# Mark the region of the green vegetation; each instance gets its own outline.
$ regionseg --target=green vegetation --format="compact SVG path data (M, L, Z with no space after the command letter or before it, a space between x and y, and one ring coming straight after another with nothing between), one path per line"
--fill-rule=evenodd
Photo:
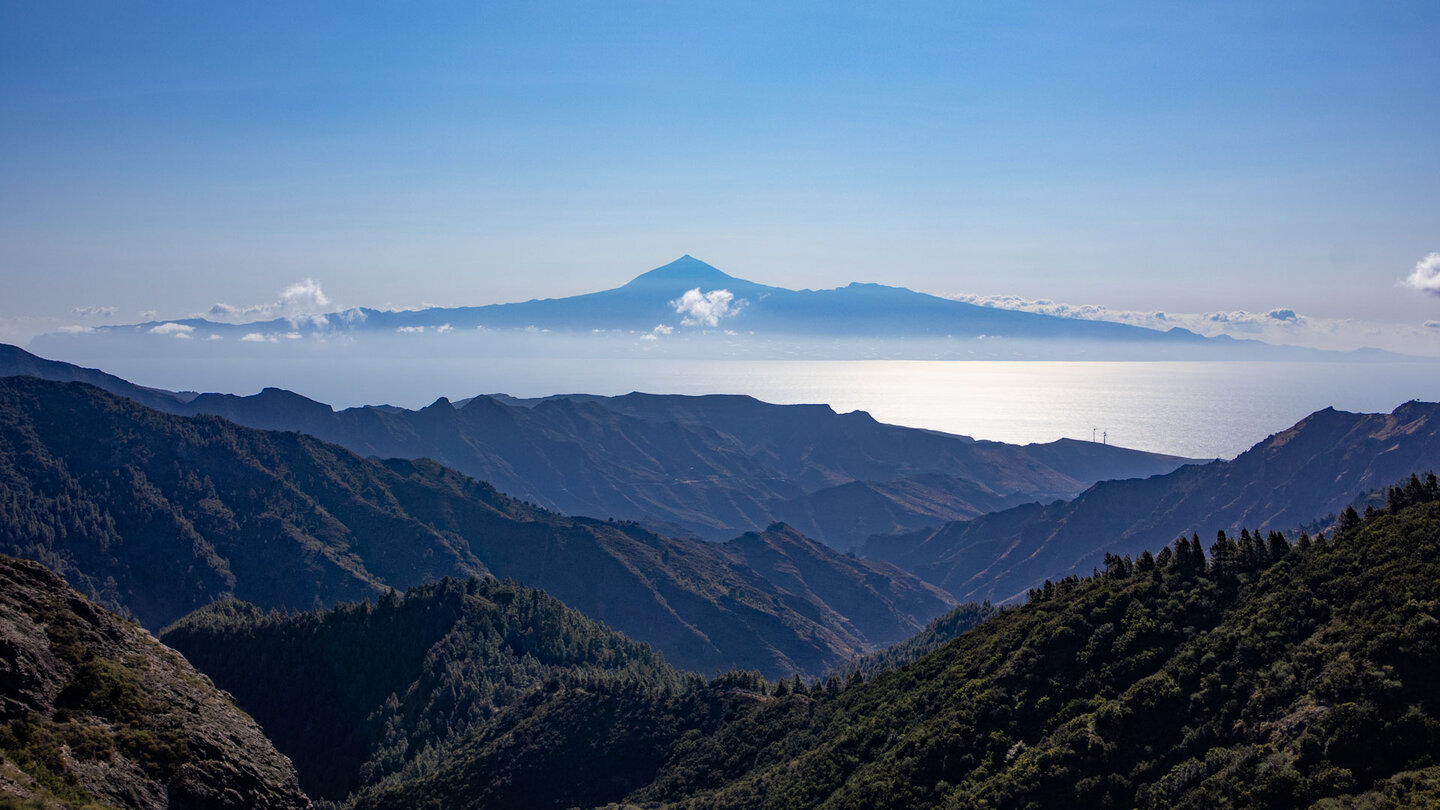
M12 807L64 808L151 807L164 800L172 807L235 808L253 806L296 808L307 806L290 763L279 756L253 723L172 650L167 649L130 622L96 607L68 588L60 578L36 563L0 557L0 754L0 796Z
M654 651L590 620L542 592L510 582L448 579L399 594L388 592L375 603L346 603L332 610L299 613L265 612L244 603L224 602L194 613L167 629L161 637L209 675L257 719L278 748L296 763L304 787L315 797L335 799L405 768L432 769L449 748L508 710L575 688L675 691L682 686L682 678Z
M1336 536L1218 535L1208 552L1197 536L1136 559L1111 556L1097 575L1044 584L1021 608L1005 611L905 667L845 684L772 684L740 672L670 695L640 690L575 690L514 709L514 719L466 742L433 769L401 771L357 798L356 807L526 807L508 788L555 774L594 779L591 767L634 756L633 779L664 759L638 787L562 795L555 779L534 807L621 805L723 808L875 807L1055 808L1066 807L1211 808L1434 806L1440 768L1440 686L1432 675L1440 669L1440 487L1433 476L1391 490L1387 508L1342 516Z
M76 614L73 603L55 601L36 609L34 619L42 622L51 653L70 670L54 699L53 712L28 711L0 722L0 753L65 807L90 807L96 802L77 780L69 762L108 762L118 757L133 761L148 778L164 782L188 756L187 744L177 731L154 723L155 705L145 686L148 664L140 656L113 657L113 641L85 632L88 619Z
M974 627L994 617L1002 610L988 602L962 604L930 622L924 630L912 637L882 650L856 659L842 668L847 678L855 673L868 680L886 671L892 670L913 662Z

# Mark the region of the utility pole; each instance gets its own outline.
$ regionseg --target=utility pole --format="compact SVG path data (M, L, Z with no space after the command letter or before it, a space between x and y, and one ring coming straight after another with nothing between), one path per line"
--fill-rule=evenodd
M1104 431L1102 434L1102 443L1108 445L1108 431Z
M1098 429L1093 427L1092 428L1092 442L1093 444L1096 440L1096 434Z

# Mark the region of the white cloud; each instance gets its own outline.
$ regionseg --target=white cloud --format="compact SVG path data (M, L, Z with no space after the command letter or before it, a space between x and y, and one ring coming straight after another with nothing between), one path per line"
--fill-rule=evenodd
M1440 253L1433 252L1428 254L1417 263L1409 276L1404 279L1401 283L1413 289L1434 295L1440 296Z
M274 337L268 337L264 334L256 332L246 334L240 338L241 342L275 342Z
M206 339L208 341L215 341L224 340L223 336L213 333L209 333Z
M681 325L715 327L723 318L735 315L744 302L737 302L730 291L722 289L704 293L697 287L686 292L678 299L669 302L678 314L682 315Z
M414 333L422 333L426 330L424 326L401 326L396 329L397 333L407 334Z
M152 321L156 319L158 313L154 310L145 310L140 312L140 317L142 321Z
M1122 323L1164 331L1178 327L1210 337L1221 335L1258 339L1277 344L1309 346L1326 349L1347 350L1369 346L1409 353L1436 354L1440 347L1429 348L1434 332L1411 325L1369 323L1350 319L1331 319L1308 316L1290 307L1277 307L1262 313L1239 310L1193 313L1112 309L1101 305L1072 305L1044 299L1031 300L1013 296L984 296L961 294L949 298L987 307L1033 312L1061 317ZM1417 345L1416 340L1425 341L1427 345Z
M68 334L83 334L92 333L97 331L92 327L81 325L68 325L59 327L56 331Z
M97 306L92 305L76 307L71 312L84 317L109 317L113 315L118 311L117 307L109 306Z
M447 322L437 327L436 330L437 333L442 334L449 333L454 331L452 325Z
M655 327L651 332L658 335L669 335L674 333L674 327L668 325L660 324Z
M166 322L153 327L148 330L150 334L169 335L183 339L189 339L194 331L195 327L183 324L171 322Z
M326 295L317 281L308 278L285 287L275 302L244 306L237 306L225 303L217 303L204 313L204 317L225 322L244 323L282 318L288 321L294 330L307 323L321 329L329 324L327 314L333 307L333 301ZM364 320L364 313L355 307L336 314L344 323L351 324Z

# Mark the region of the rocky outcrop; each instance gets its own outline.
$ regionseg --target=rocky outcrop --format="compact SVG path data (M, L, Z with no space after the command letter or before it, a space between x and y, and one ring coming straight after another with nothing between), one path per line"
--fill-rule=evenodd
M227 808L309 808L290 761L278 753L258 726L176 652L160 644L144 630L84 599L51 571L36 563L0 556L0 800L9 797L46 806L223 810Z

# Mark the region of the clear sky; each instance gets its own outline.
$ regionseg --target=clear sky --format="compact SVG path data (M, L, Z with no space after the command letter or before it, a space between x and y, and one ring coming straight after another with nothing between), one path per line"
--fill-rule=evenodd
M800 289L872 280L941 294L1004 295L1125 309L1193 312L1292 308L1307 317L1393 323L1440 338L1440 298L1398 284L1440 241L1440 2L776 3L114 3L0 0L0 340L64 323L135 322L145 310L180 318L222 301L241 306L273 300L288 285L312 277L338 305L478 304L566 295L614 286L686 252L753 281Z

